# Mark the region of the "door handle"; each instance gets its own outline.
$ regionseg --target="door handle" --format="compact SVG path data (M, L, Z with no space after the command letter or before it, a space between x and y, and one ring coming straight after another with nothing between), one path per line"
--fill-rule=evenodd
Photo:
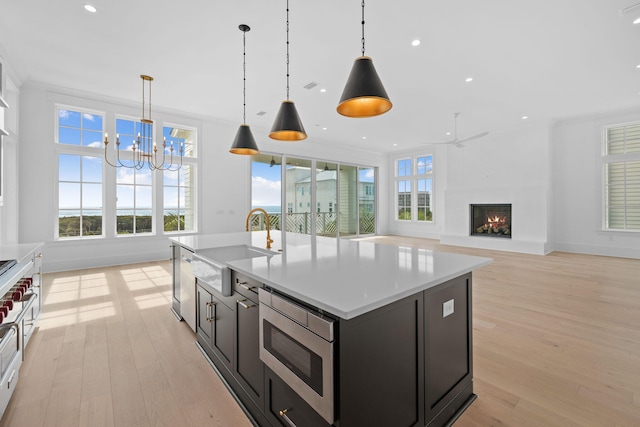
M289 410L288 408L279 411L279 415L286 421L289 426L293 427L297 427L291 420L287 415L287 413Z
M207 302L206 305L207 309L206 314L206 320L211 323L212 322L215 320L213 313L213 307L217 304L214 302Z
M250 291L256 288L256 286L250 286L246 283L248 282L238 282L238 285L242 288Z
M248 309L258 306L255 304L247 304L244 302L248 300L246 299L242 300L237 300L237 304L241 306L246 309Z

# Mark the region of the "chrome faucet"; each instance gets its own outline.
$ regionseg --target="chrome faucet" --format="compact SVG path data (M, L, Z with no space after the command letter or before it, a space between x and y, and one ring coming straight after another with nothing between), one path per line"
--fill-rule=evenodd
M269 249L271 248L271 243L273 243L273 241L270 236L270 221L268 213L264 209L260 208L253 208L248 214L246 218L246 223L245 225L246 231L249 231L249 223L251 216L256 212L262 212L266 220L267 235L266 240L266 248Z

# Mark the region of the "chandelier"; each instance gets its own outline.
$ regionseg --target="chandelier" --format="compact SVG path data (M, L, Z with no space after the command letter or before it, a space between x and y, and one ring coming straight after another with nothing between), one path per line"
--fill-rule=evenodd
M116 158L114 162L110 161L108 155L108 146L109 142L107 133L105 133L104 138L105 161L111 166L116 167L122 167L140 170L146 166L151 170L161 170L174 171L179 170L182 166L182 160L184 152L184 144L182 141L179 148L174 146L172 141L167 150L167 144L166 137L163 138L162 146L160 149L160 153L153 136L153 127L154 123L151 117L151 84L153 77L146 75L140 75L142 82L142 117L139 123L139 131L136 138L132 141L131 154L126 156L124 162L121 158L120 139L119 134L116 135ZM147 83L148 89L148 106L145 105L145 83ZM179 149L179 165L174 163L174 152L177 161L178 153Z

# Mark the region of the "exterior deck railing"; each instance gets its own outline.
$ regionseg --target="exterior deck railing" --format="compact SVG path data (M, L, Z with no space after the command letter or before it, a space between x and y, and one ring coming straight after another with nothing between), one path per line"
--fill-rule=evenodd
M287 213L285 222L286 224L286 231L304 234L311 234L311 228L312 226L311 213ZM337 236L338 212L320 212L316 214L316 234L323 236ZM375 215L371 213L360 213L360 234L375 234ZM253 215L250 220L250 230L266 230L266 222L263 215ZM269 213L269 219L272 230L282 230L282 221L281 214L275 213ZM340 233L343 235L353 235L355 232Z

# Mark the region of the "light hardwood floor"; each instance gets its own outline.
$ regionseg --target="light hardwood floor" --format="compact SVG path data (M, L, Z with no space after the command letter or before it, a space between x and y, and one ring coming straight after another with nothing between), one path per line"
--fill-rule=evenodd
M495 262L473 273L474 383L478 398L457 422L455 427L496 426L640 426L640 260L557 253L541 256L445 246L429 239L389 237L371 238L377 242L491 257ZM196 347L194 334L183 322L178 322L169 310L171 294L170 262L161 262L45 275L44 312L21 369L19 383L0 426L249 426L248 421Z

